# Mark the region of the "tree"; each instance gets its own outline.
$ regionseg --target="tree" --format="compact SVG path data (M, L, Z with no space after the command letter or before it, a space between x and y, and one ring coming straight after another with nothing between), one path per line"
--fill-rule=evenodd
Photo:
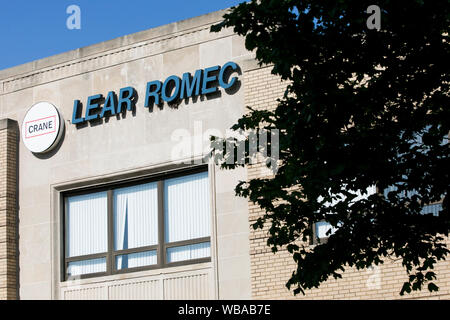
M255 52L258 63L273 66L272 72L290 83L274 111L250 110L231 128L235 130L280 129L279 167L273 177L240 181L235 190L237 195L247 198L262 208L265 214L252 226L256 229L269 224L268 244L274 252L285 246L297 265L286 285L297 293L318 286L330 277L339 278L347 266L363 269L390 259L400 259L407 275L400 294L421 289L426 283L430 291L439 290L433 282L436 276L432 268L449 253L445 240L450 231L449 199L449 83L449 0L381 0L376 3L381 10L381 30L369 29L367 9L374 1L298 0L253 0L231 8L224 16L224 20L210 29L215 32L231 26L238 35L245 36L245 48ZM325 241L311 248L307 243L312 236L311 224L325 220L338 229ZM425 214L421 211L425 205L442 200L442 208L438 215ZM355 202L355 191L365 192L366 188L374 185L381 191ZM233 138L221 140L216 137L213 147L220 143L250 143ZM231 163L222 162L221 168L232 169L241 164L235 160ZM247 152L245 162L250 160Z

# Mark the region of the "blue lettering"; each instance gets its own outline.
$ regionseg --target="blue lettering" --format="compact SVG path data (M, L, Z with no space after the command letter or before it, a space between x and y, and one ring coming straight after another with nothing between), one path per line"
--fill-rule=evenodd
M217 92L218 88L216 87L208 88L208 84L212 82L217 80L217 76L216 75L212 76L209 76L209 73L216 72L221 67L217 66L213 66L215 67L206 68L204 71L203 83L202 88L202 93L203 95L212 93Z
M159 93L161 89L162 84L161 81L153 81L147 83L146 92L145 104L144 107L146 107L146 108L150 106L150 97L153 97L154 99L154 103L158 105L160 104ZM154 90L151 90L153 86L154 88L155 86Z
M192 96L195 88L195 94L196 96L200 94L201 78L202 74L202 70L196 70L193 78L191 83L191 74L188 72L183 74L182 80L181 89L180 99L188 98Z
M100 115L100 118L103 118L106 112L110 112L111 115L115 115L116 113L116 96L114 92L112 91L111 90L108 94L103 107L102 111Z
M91 110L94 110L100 107L98 103L93 103L93 101L98 100L102 98L102 94L98 94L93 96L88 97L85 116L86 121L90 121L98 118L99 115L97 114L90 114Z
M82 123L86 120L82 117L77 117L80 116L82 111L81 108L79 111L80 102L79 100L75 100L74 103L72 119L72 124L77 124Z
M117 109L117 113L120 113L122 110L122 104L125 103L126 103L127 107L127 110L132 111L133 103L131 99L135 93L135 92L134 88L130 87L126 87L121 89L120 88L119 99ZM125 93L127 93L126 97L125 94Z
M225 73L228 68L232 68L233 71L237 71L238 70L238 66L233 62L228 62L221 68L219 76L219 84L222 88L227 89L233 86L237 80L236 76L232 78L230 82L226 83L224 79L224 77Z
M180 78L172 75L173 76L168 77L165 81L162 88L162 99L167 102L171 102L175 100L178 96L180 91ZM168 96L167 95L167 89L171 81L173 81L175 90L174 91L172 95Z
M230 60L221 67L219 65L207 68L196 70L193 76L188 72L184 73L181 79L177 76L173 75L168 77L164 82L158 81L152 81L147 83L144 107L148 108L153 104L160 105L162 99L170 104L178 99L185 99L193 96L213 94L219 91L219 86L224 89L228 89L234 86L238 80L238 76L231 77L229 76L235 72L239 73L239 66ZM72 124L77 124L105 117L109 112L112 116L125 110L125 105L127 110L132 111L136 102L136 90L132 87L125 87L120 90L118 98L114 91L108 92L102 110L94 111L100 107L100 100L103 96L99 94L88 97L84 117L82 117L83 109L81 102L78 100L74 100L72 119ZM28 130L32 133L35 128L31 126ZM52 128L52 123L48 123L48 128Z

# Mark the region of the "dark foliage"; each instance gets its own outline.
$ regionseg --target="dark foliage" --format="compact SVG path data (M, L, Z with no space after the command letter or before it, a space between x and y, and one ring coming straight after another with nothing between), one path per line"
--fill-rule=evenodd
M224 21L212 27L213 32L229 26L238 34L244 36L247 49L256 52L256 58L262 64L273 65L272 73L277 74L289 84L275 111L251 111L240 119L233 129L276 128L280 130L280 167L272 179L256 179L239 183L235 192L264 208L265 214L253 227L260 228L265 222L270 226L268 244L274 252L286 246L298 266L286 284L297 293L318 286L330 277L340 278L345 268L355 266L360 269L398 258L407 272L401 294L421 289L426 283L430 292L439 289L432 282L436 277L432 267L449 253L444 241L450 230L449 199L449 173L450 169L448 135L450 130L449 85L449 40L450 2L446 0L381 0L377 2L356 0L263 0L242 3L224 16ZM326 241L314 246L309 245L312 224L325 219L338 229ZM374 3L381 8L381 30L369 30L365 23L370 16L365 9ZM380 192L352 203L355 196L350 190L365 192L366 188L375 184ZM444 200L439 215L421 214L422 206ZM222 164L222 168L233 169L237 164ZM383 196L383 189L394 186L387 196Z

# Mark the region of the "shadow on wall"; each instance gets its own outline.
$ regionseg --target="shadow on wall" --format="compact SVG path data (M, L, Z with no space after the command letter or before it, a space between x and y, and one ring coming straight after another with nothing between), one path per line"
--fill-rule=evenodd
M62 131L63 129L60 140L58 142L52 150L48 152L44 153L33 153L34 156L39 159L44 160L48 159L52 157L58 152L62 145L65 139L66 127L66 125L64 125ZM20 141L20 136L19 139Z

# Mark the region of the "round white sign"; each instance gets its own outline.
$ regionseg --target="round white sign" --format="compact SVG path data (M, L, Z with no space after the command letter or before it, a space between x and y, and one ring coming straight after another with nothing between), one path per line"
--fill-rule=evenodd
M26 114L22 124L22 140L26 147L33 153L43 153L52 150L58 143L62 135L64 126L64 122L56 107L47 102L39 102L31 107Z

